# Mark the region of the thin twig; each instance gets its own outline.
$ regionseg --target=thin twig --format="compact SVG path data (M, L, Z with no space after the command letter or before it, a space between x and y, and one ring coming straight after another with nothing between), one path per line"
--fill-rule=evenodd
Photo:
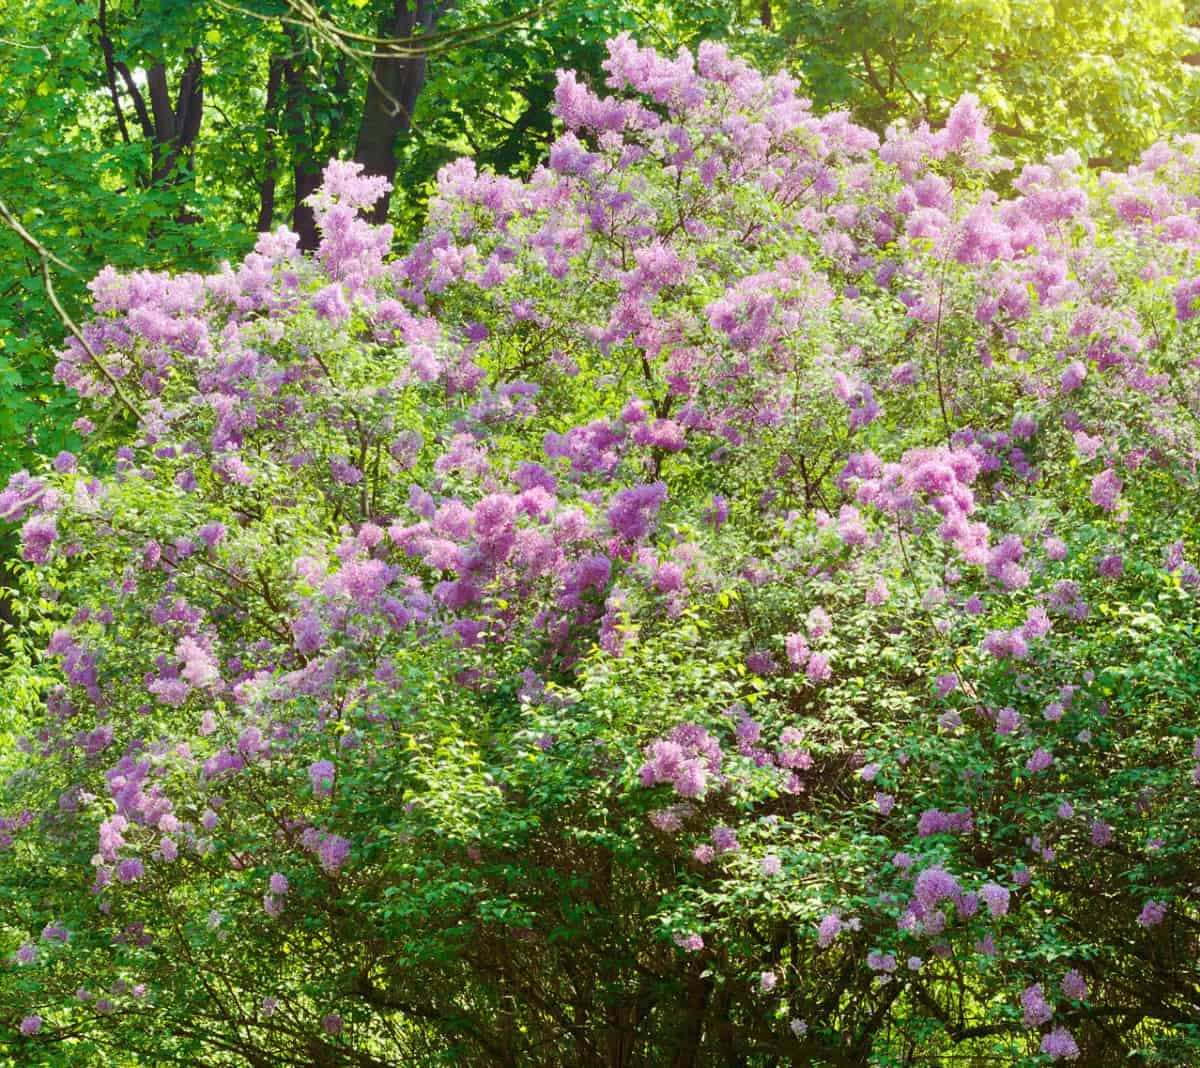
M48 61L53 58L50 49L45 44L36 45L24 43L5 38L0 38L0 44L22 49L42 52Z
M0 198L0 217L8 226L39 258L47 296L63 324L81 346L84 351L112 388L116 397L129 412L140 422L141 414L136 406L125 394L116 378L106 366L87 340L80 328L71 317L60 301L54 288L50 267L52 263L75 274L75 269L60 259L38 242L10 211Z

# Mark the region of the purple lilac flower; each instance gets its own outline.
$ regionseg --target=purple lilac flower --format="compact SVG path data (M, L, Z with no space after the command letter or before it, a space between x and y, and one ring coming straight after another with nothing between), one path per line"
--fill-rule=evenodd
M806 664L811 654L806 637L800 633L791 633L785 637L785 648L788 659L794 667L799 668Z
M931 911L937 907L942 900L957 898L961 892L958 880L943 869L936 867L925 868L918 876L914 886L914 897L926 911Z
M832 944L842 929L842 923L840 917L835 913L830 913L823 918L818 925L818 943L821 948L826 948Z
M1181 281L1176 287L1173 294L1178 322L1186 322L1194 318L1200 308L1200 276Z
M41 935L42 939L48 941L57 941L65 944L69 941L70 933L66 927L56 922L46 925L43 929Z
M812 639L817 640L829 633L832 627L832 621L827 611L822 606L815 606L809 612L806 619L807 628Z
M1038 747L1026 763L1026 768L1032 773L1036 774L1048 769L1053 762L1053 754L1045 749Z
M1141 926L1147 928L1157 925L1164 919L1167 911L1165 904L1150 899L1145 904L1137 919L1137 923Z
M658 511L667 498L667 488L664 482L634 486L620 491L611 499L607 515L608 521L615 533L630 541L642 538L651 533Z
M739 847L739 843L735 833L731 828L722 825L714 827L711 833L711 838L716 851L720 853L736 851Z
M1008 707L998 710L996 717L996 733L1002 735L1008 735L1012 733L1016 730L1020 723L1020 716L1014 709Z
M829 658L825 653L815 652L809 658L806 669L806 677L812 682L820 682L827 681L832 675Z
M1060 384L1062 393L1066 394L1074 391L1082 384L1087 375L1086 365L1077 360L1069 364L1062 375Z
M1002 916L1008 913L1010 902L1010 893L1008 889L994 882L988 882L980 889L979 896L984 902L992 916Z
M1090 497L1091 503L1105 512L1111 512L1115 510L1117 500L1123 488L1124 483L1111 468L1107 468L1092 479Z
M1041 984L1033 984L1024 990L1021 996L1021 1002L1023 1013L1023 1022L1025 1027L1032 1028L1039 1026L1049 1021L1053 1014L1053 1007L1045 1000Z
M133 883L144 875L144 864L137 858L127 858L119 863L117 870L117 877L119 881L126 884Z
M210 549L219 543L224 539L226 532L226 528L223 523L215 522L210 522L200 528L197 535Z
M714 493L710 507L704 511L703 516L706 523L712 527L714 531L719 529L728 520L729 508L726 499L720 495Z
M1040 1051L1056 1059L1074 1060L1080 1056L1080 1051L1071 1033L1065 1029L1060 1027L1043 1036L1040 1047Z
M328 834L321 842L317 850L320 863L326 872L333 874L339 871L349 855L351 843L343 837L335 834Z
M1065 996L1074 1000L1083 1001L1087 999L1089 993L1087 984L1081 973L1073 969L1066 973L1061 983L1061 988Z
M327 797L331 793L336 769L332 762L322 759L310 765L308 771L314 795L318 797Z
M54 515L36 515L25 522L20 533L23 559L30 563L45 564L49 558L50 549L59 536Z

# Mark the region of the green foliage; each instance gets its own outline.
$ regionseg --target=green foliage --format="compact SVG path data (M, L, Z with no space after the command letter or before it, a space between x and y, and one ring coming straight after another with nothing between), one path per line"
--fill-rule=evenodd
M767 39L764 48L801 73L819 108L846 106L877 131L899 118L939 124L963 91L976 92L995 120L1004 152L1022 162L1071 148L1108 166L1123 165L1165 132L1188 129L1195 96L1195 77L1181 59L1198 48L1180 0L917 0L786 0L774 6L778 12L778 37Z

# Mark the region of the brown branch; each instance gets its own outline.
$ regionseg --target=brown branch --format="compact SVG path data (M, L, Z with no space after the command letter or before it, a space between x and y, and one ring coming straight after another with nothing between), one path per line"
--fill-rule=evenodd
M124 144L131 144L131 139L120 102L116 78L117 74L115 64L113 43L107 32L107 0L100 0L96 24L99 30L99 39L105 62L106 79L118 126Z
M115 68L121 75L134 107L143 134L148 141L154 141L155 129L146 106L145 98L137 86L127 65L121 61L114 62Z

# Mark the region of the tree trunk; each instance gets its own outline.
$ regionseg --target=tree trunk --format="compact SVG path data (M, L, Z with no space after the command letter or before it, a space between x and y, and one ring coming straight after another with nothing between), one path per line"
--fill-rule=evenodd
M299 247L305 251L315 250L318 243L318 233L312 210L303 202L320 186L320 171L309 147L316 139L309 132L305 106L308 92L304 77L304 46L296 29L289 26L288 35L294 45L293 56L284 61L282 75L285 89L283 126L292 149L293 193L292 228L299 237Z
M167 81L165 65L161 62L154 65L147 71L147 83L153 120L153 150L152 183L156 185L167 182L179 185L191 172L194 145L200 129L203 105L202 63L198 51L191 49L189 62L180 79L177 104L172 107Z
M259 188L260 206L256 227L257 232L265 232L271 229L274 217L277 178L276 171L278 164L276 130L278 99L283 77L285 62L281 57L275 56L270 59L264 116L264 146L263 173Z
M368 83L354 156L368 174L394 179L397 165L395 150L399 136L411 129L414 110L426 77L426 56L420 54L408 56L389 56L377 58L373 65L373 74ZM392 10L380 22L379 37L408 39L418 32L430 33L449 5L438 0L412 0L415 6L410 10L408 0L393 0ZM384 195L369 215L373 222L382 223L387 217L391 196Z

